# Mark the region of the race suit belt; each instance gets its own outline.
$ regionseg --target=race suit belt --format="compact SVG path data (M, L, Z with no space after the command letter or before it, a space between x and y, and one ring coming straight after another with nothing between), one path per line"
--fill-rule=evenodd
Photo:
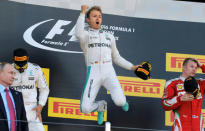
M110 63L111 61L112 60L109 60L105 61L98 61L90 62L90 64L99 64L102 63L100 64Z
M36 102L24 102L25 107L27 105L28 106L29 105L33 105L38 103Z

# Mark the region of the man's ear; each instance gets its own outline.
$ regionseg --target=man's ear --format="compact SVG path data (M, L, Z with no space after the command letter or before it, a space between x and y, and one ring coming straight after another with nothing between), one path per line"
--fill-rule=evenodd
M87 23L89 24L90 20L89 18L86 18Z
M186 65L185 65L183 66L182 67L182 71L186 70Z

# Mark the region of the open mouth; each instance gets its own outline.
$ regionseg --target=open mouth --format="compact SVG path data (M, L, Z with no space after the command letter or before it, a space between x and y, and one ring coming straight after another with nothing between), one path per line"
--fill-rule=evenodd
M97 26L99 23L100 22L96 22Z

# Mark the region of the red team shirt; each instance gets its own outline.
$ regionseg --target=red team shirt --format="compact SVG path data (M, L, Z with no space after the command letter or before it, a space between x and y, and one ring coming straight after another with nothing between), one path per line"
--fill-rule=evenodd
M181 101L180 98L183 94L185 94L184 86L183 86L185 78L184 77L180 77L167 81L166 83L164 91L164 95L163 95L161 103L163 108L167 111L172 110L174 111L175 117L174 124L172 128L173 131L202 131L203 129L203 121L201 113L202 104L203 100L203 96L205 92L205 79L197 79L198 83L199 93L200 91L198 98L195 99L191 101ZM205 73L205 64L204 66L203 64L201 68L203 73Z

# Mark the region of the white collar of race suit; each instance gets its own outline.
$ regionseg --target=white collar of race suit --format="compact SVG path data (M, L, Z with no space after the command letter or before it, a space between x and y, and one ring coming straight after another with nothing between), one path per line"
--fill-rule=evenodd
M185 81L186 78L182 76L180 76L180 79L183 81Z
M90 31L95 32L99 33L97 32L102 33L103 33L103 30L99 29L96 29L90 28Z

